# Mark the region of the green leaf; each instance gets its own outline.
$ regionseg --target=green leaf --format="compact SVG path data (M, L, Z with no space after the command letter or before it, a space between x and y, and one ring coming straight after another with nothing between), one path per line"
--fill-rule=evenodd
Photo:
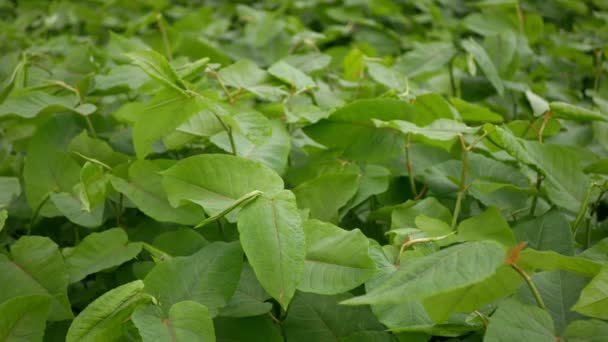
M451 42L438 41L438 42L419 43L415 45L413 50L403 55L398 63L399 69L405 73L409 77L414 77L441 69L448 63L457 52L457 51Z
M60 213L66 217L72 222L78 225L91 228L98 227L103 224L104 202L86 212L83 208L83 204L76 194L64 192L59 193L54 193L50 195L51 203L58 209Z
M152 144L156 142L173 131L192 116L207 107L204 100L197 96L189 97L172 90L166 90L160 92L138 112L135 114L136 120L133 130L133 141L137 157L142 160L149 154Z
M374 119L373 121L377 128L390 128L395 129L405 134L419 135L432 140L438 140L443 141L452 140L465 133L474 133L478 129L469 127L462 123L453 120L443 119L439 119L427 126L421 127L406 121L396 120L386 122Z
M236 289L242 266L242 252L238 243L216 242L208 245L193 255L185 257L177 257L164 261L153 268L144 279L146 291L159 300L164 313L168 314L172 305L185 300L191 300L207 306L211 317L215 316L220 308L226 305Z
M365 99L355 101L336 110L327 118L304 128L304 132L314 140L329 148L341 150L348 159L373 163L380 163L384 161L402 158L405 142L401 134L388 130L377 129L370 119L376 119L385 121L394 120L405 120L423 124L427 123L425 118L415 117L413 106L405 102L392 99ZM370 145L370 141L375 142Z
M242 318L230 318L218 317L214 319L214 323L217 339L220 342L238 341L247 342L283 342L284 340L279 326L275 324L268 315Z
M365 331L376 331L383 330L382 326L373 316L368 307L350 307L337 304L352 297L347 293L331 296L326 296L303 293L298 293L294 298L283 327L288 341L298 342L311 341L340 341L353 333Z
M265 71L261 69L253 62L249 60L242 60L223 68L218 73L225 84L236 88L250 89L258 85L264 81L267 75Z
M140 50L124 54L131 59L132 63L139 67L151 78L161 83L165 86L171 88L180 92L184 92L187 88L183 81L179 77L175 71L163 56L152 50Z
M200 222L204 217L204 213L201 208L191 203L175 208L169 202L165 191L162 184L163 179L160 172L175 164L171 161L165 160L139 160L132 163L128 171L128 180L115 176L110 177L113 188L123 194L137 206L137 208L155 220L163 222L173 222L188 225L194 225Z
M210 243L200 234L194 230L188 227L182 227L173 231L169 231L158 234L153 241L153 245L171 256L188 256L194 254Z
M588 279L579 275L573 273L561 271L543 272L532 275L532 280L539 292L552 318L555 325L556 333L561 334L569 323L574 320L583 318L581 315L571 310L578 298L581 291L588 282ZM526 303L532 305L537 305L536 299L530 290L528 286L520 287L519 298Z
M259 163L246 159L229 155L213 154L206 154L182 159L163 173L163 185L168 195L169 202L174 206L184 205L190 202L202 206L209 216L218 214L230 206L242 196L256 190L271 193L283 190L283 181L274 171ZM234 215L227 215L229 220L234 221Z
M13 200L17 196L21 193L21 187L19 183L19 179L15 177L0 177L0 208L7 207Z
M504 121L504 119L501 115L494 112L486 107L470 103L463 100L459 98L451 98L450 101L452 105L456 108L465 122L486 123L486 122L493 123L500 123Z
M415 219L421 214L440 220L446 223L450 224L452 220L452 213L435 198L433 197L427 197L418 201L409 201L394 208L391 214L391 229L400 228L410 228L416 226Z
M554 331L553 323L549 314L545 311L537 307L523 304L514 300L507 300L500 304L498 308L491 318L484 340L488 342L503 341L527 341L550 342L556 342L556 337Z
M268 73L282 81L290 84L292 88L298 91L311 88L316 87L316 83L310 77L300 70L284 61L278 61L268 68Z
M468 313L480 309L486 305L496 300L507 296L516 291L522 282L521 276L508 265L502 265L497 270L495 274L483 281L473 285L427 298L423 300L424 307L430 316L437 322L443 322L454 312Z
M596 162L590 164L585 167L584 170L587 173L594 173L599 174L608 175L608 159L603 159Z
M0 118L11 115L15 115L24 118L33 118L39 115L64 111L74 111L78 100L73 96L63 96L63 97L51 95L41 91L31 91L10 97L0 104Z
M86 131L83 131L71 141L68 147L69 151L75 153L81 158L89 158L85 160L94 160L104 164L112 168L120 164L127 162L129 158L127 155L114 151L110 145L105 141L100 139L89 137Z
M552 102L549 104L551 112L551 115L562 119L580 121L603 121L608 122L608 116L603 115L600 113L584 108L566 103L562 102Z
M563 336L570 342L597 342L606 341L608 338L608 323L600 320L579 320L571 323L567 328Z
M298 286L299 291L323 294L336 294L348 291L364 283L376 272L375 264L368 254L369 242L366 236L357 229L349 231L344 230L331 224L315 220L307 220L304 225L304 230L306 237L306 258L304 275Z
M495 66L490 58L484 48L471 38L467 40L462 41L462 47L469 53L473 56L475 60L482 70L487 78L495 89L497 90L498 94L502 96L504 92L504 86L502 81Z
M98 233L92 233L84 238L77 246L69 251L65 256L65 260L70 276L70 282L73 283L82 280L88 275L116 266L120 265L134 258L140 253L142 246L140 243L129 243L126 232L120 228L114 228Z
M244 317L261 315L269 312L272 308L272 303L266 301L272 297L266 293L266 292L258 280L251 266L246 262L243 267L238 286L233 296L228 303L220 312L220 316L229 317Z
M340 174L336 173L333 174L329 173L321 176L307 182L302 183L293 189L297 199L299 208L310 209L310 217L326 221L336 221L338 217L338 211L351 200L356 193L358 188L358 181L360 177L358 174L354 174L344 173Z
M76 186L80 201L82 204L82 209L85 211L90 212L92 207L100 206L106 200L106 187L109 181L104 169L101 165L88 161L87 160L81 169L80 176L80 183Z
M3 210L0 210L0 231L1 233L5 225L6 220L8 217L8 213L5 209L1 209Z
M0 304L0 315L3 319L0 322L0 339L7 342L28 341L42 341L46 327L45 324L51 303L51 297L43 295L31 295L12 298Z
M572 308L574 310L582 314L596 318L604 319L608 319L608 294L606 290L608 286L608 266L604 266L601 270L582 291L579 299Z
M143 292L144 284L141 280L137 280L112 289L96 299L85 308L74 320L70 326L66 338L66 342L95 341L118 341L122 333L121 326L131 315L136 306L140 303L151 300Z
M528 220L519 222L514 226L513 230L519 241L523 241L527 242L528 246L537 250L551 250L564 255L574 255L574 243L570 225L564 216L557 210L551 210L544 214Z
M238 228L243 248L258 279L266 291L281 304L282 308L287 309L304 271L305 245L305 239L300 214L296 205L295 196L289 191L285 190L272 195L264 194L244 206L238 216Z
M499 243L508 249L516 244L515 236L505 219L497 208L491 207L484 212L463 221L459 224L457 229L458 233L458 237L460 241L475 241L492 240Z
M12 260L0 254L0 303L15 297L31 295L45 295L53 298L49 315L49 320L56 321L69 319L73 317L67 292L69 277L64 261L56 244L46 237L32 236L24 236L12 245L11 252Z
M358 206L372 196L382 194L389 188L390 176L390 171L382 166L371 164L366 164L362 170L363 172L359 180L359 187L355 195L346 206L340 209L340 219L349 212L348 211Z
M444 249L434 254L410 260L383 284L365 295L345 301L344 304L354 305L369 304L393 304L409 302L423 299L444 292L472 285L485 280L493 275L498 267L503 263L505 254L503 250L498 244L488 241L465 243ZM458 270L458 277L453 276L454 270Z
M385 86L390 89L393 89L399 92L405 92L408 88L408 81L406 77L402 74L395 70L387 67L379 63L373 62L367 62L366 65L371 78L375 81Z
M191 301L184 301L173 304L169 311L168 316L164 315L162 309L155 305L150 304L136 308L132 315L132 319L144 341L170 341L175 342L184 341L215 341L215 334L212 320L206 307L199 303Z
M559 254L553 251L537 251L533 249L526 249L522 251L517 263L523 267L534 269L539 269L545 271L563 270L589 277L593 277L599 273L602 266L600 262L595 261L581 257L567 256Z

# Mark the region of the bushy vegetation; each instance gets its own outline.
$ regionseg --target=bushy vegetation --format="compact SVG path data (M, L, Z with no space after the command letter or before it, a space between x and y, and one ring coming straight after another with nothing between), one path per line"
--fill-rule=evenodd
M228 1L162 0L0 1L0 341L286 341L290 342L479 341L608 341L608 221L606 215L608 184L608 83L607 78L608 0L460 0Z

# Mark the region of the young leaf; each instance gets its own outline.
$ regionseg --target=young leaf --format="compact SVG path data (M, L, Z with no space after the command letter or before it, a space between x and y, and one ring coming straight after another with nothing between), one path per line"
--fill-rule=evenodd
M373 121L377 128L390 128L395 129L405 134L413 134L422 136L432 140L452 140L465 133L474 133L478 129L469 127L462 123L453 120L443 119L439 119L427 126L421 127L406 121L396 120L386 122L374 119Z
M238 216L238 228L241 239L241 243L251 265L264 289L280 303L283 308L287 308L304 271L305 245L305 239L300 216L293 193L285 190L272 195L262 195L243 207Z
M580 121L608 121L608 116L603 115L597 112L584 108L562 102L552 102L549 104L551 112L551 115L562 119Z
M498 94L502 96L504 92L504 86L502 81L495 66L490 58L484 48L471 38L467 40L462 41L462 47L475 58L475 60L483 71L486 76L494 88L497 90Z
M47 113L52 113L64 111L74 111L74 108L77 103L77 99L73 96L65 96L63 97L51 95L41 91L33 91L20 94L18 96L10 97L0 104L0 118L9 115L15 115L24 118L33 118L39 115Z
M141 280L136 280L113 289L100 296L85 308L74 320L70 326L66 338L66 342L95 341L112 341L117 339L122 335L121 326L125 320L129 318L137 305L150 300L143 292L144 284Z
M167 87L171 88L180 92L184 92L187 88L183 81L179 77L175 71L163 56L152 50L142 50L131 52L125 55L130 58L135 65L139 67L150 77L158 81Z
M70 282L73 283L82 280L88 275L116 266L120 265L132 259L139 254L142 248L141 243L129 243L127 235L123 229L119 228L114 228L98 233L92 233L84 238L77 246L69 251L65 256L65 260L70 276Z
M174 304L170 309L168 315L164 314L161 308L155 305L150 304L136 308L132 315L132 319L142 337L144 342L155 341L171 341L175 342L200 341L215 341L215 336L214 329L212 320L206 307L199 303L192 301L183 301Z
M522 251L518 264L523 267L534 269L540 269L546 271L564 270L589 277L593 277L599 273L602 266L600 262L595 261L578 256L565 256L552 251L538 251L529 248Z
M315 87L317 85L310 77L300 70L283 61L279 61L271 66L268 71L271 75L289 84L296 90L301 90Z
M484 212L463 221L459 224L457 229L458 233L458 237L460 241L475 241L492 240L498 242L506 248L510 248L516 244L515 236L508 224L498 209L494 207L491 207Z

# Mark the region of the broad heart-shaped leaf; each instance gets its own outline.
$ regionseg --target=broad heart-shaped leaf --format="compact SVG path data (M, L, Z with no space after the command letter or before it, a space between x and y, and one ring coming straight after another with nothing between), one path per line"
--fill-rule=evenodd
M481 282L467 287L424 299L423 302L425 308L429 315L437 322L442 322L446 320L452 312L458 312L468 313L478 309L496 300L511 294L519 287L523 280L519 274L507 265L502 265L497 270L495 274Z
M72 116L62 115L57 115L40 126L30 140L28 145L23 173L26 199L33 211L42 205L40 213L44 216L53 216L61 214L48 199L50 192L71 192L74 185L78 182L80 169L78 163L65 150L72 137L82 130L76 125Z
M487 78L495 89L497 90L498 94L502 96L504 92L504 86L499 74L496 68L484 48L471 38L470 39L462 41L462 47L469 53L473 56L475 60L482 70Z
M505 254L503 248L495 242L487 241L471 242L449 247L430 255L410 260L397 271L383 284L365 295L345 301L344 304L356 305L367 304L394 304L421 300L427 297L469 286L483 281L492 276L504 261Z
M312 218L327 221L336 221L338 218L338 211L356 194L358 187L359 174L349 173L327 173L307 182L302 183L293 189L297 199L299 208L306 208L310 209L310 214Z
M67 291L69 276L62 257L56 244L46 237L32 236L24 236L12 245L11 252L12 260L0 254L0 303L14 297L37 294L49 296L53 298L49 315L49 320L55 321L71 319L73 316L68 298Z
M255 63L249 60L242 60L223 68L218 73L225 84L236 88L242 88L246 89L254 87L262 82L267 77L266 72L258 67Z
M523 304L515 300L510 299L501 303L495 313L491 316L489 325L484 338L484 342L507 342L518 341L553 342L557 341L554 331L553 323L551 317L546 311L534 306Z
M40 114L67 111L73 111L78 101L78 99L74 96L57 96L51 95L42 91L29 91L13 97L10 97L0 104L0 118L9 115L14 115L25 118L33 118Z
M140 253L142 247L140 243L129 243L126 232L120 228L114 228L98 233L93 233L87 236L74 248L65 253L65 260L70 276L70 282L73 283L82 280L88 275L116 266L120 265L132 259Z
M206 307L199 303L192 301L182 301L172 305L167 316L160 307L150 304L136 308L132 315L132 319L142 337L144 342L155 341L170 341L174 342L203 341L215 341L215 334L212 320Z
M0 208L3 208L9 205L13 199L21 193L21 188L19 183L19 179L15 177L0 177Z
M583 316L571 310L572 307L579 297L581 291L588 282L588 278L569 272L561 271L555 271L553 272L540 272L532 275L532 280L539 292L552 318L555 325L556 333L561 334L569 323L577 319L582 319ZM528 286L521 286L518 297L524 302L531 305L538 305Z
M600 342L608 340L608 323L604 321L591 319L592 320L580 320L572 322L567 328L563 336L569 342Z
M579 299L575 304L572 309L582 314L596 318L604 319L608 319L608 266L605 265L601 270L582 291Z
M560 254L567 255L574 255L574 243L570 225L564 216L557 210L551 210L542 215L526 221L520 221L512 228L519 241L523 241L527 242L528 246L537 250L551 250Z
M463 221L458 225L458 237L460 241L473 241L492 240L497 242L507 248L513 247L516 243L515 237L507 222L498 209L494 207L490 207L484 212Z
M191 203L175 208L169 202L162 184L162 177L160 172L175 164L173 161L165 160L137 160L130 165L128 172L128 180L115 176L111 177L112 186L132 201L142 212L158 221L165 222L173 222L188 225L194 225L201 221L204 217L204 213L201 208Z
M187 257L176 257L165 261L155 266L144 279L146 292L157 298L164 313L168 313L173 304L186 300L191 300L207 306L211 316L215 316L220 308L224 307L236 289L242 266L242 252L238 242L229 243L215 242L205 247L195 254Z
M344 230L329 223L325 223L317 220L307 220L304 225L304 232L306 236L306 258L304 275L297 289L304 292L310 292L322 294L336 294L348 291L360 285L370 278L376 272L376 265L369 255L369 241L366 236L357 229L349 231Z
M602 263L579 256L567 256L551 251L539 251L529 248L522 251L517 263L523 267L534 269L539 269L545 271L549 271L562 270L575 273L589 277L594 277L599 273L602 267Z
M150 300L150 297L143 293L144 284L141 280L137 280L112 289L96 299L85 308L74 320L70 326L66 338L66 342L97 341L118 341L122 333L121 326L131 315L137 305Z
M272 321L269 315L262 315L258 316L241 318L231 318L217 317L213 320L217 341L236 341L259 342L284 342L280 327Z
M444 119L438 119L427 126L421 127L409 122L401 120L393 120L387 122L373 119L375 126L381 128L390 128L395 129L405 134L419 135L432 140L438 140L442 141L447 140L452 140L465 133L473 133L477 131L477 128L471 128L460 122L454 120Z
M264 194L244 206L238 216L238 227L241 243L249 261L258 279L266 291L281 304L284 309L288 307L304 271L305 245L305 239L300 215L293 193L287 190L283 190L274 194Z
M287 83L291 85L295 90L300 90L315 87L316 83L310 77L300 70L284 61L278 61L268 68L268 73L282 81Z
M377 129L370 119L376 119L385 121L396 120L403 120L412 121L418 124L426 124L432 122L422 116L417 117L413 106L405 102L392 99L368 99L355 101L336 110L327 118L304 128L304 132L314 140L329 148L341 150L348 159L373 163L379 163L390 160L399 159L404 154L405 142L401 134L389 130Z
M273 170L257 162L235 156L219 154L205 154L182 159L163 173L163 185L168 196L169 202L175 207L191 202L202 206L208 215L214 216L230 206L243 195L256 190L272 193L283 189L283 181ZM234 216L228 215L228 219L234 220Z
M128 53L125 55L130 58L134 64L141 68L149 77L158 81L167 87L183 92L187 88L175 71L163 56L152 50L142 50Z
M46 325L45 324L51 303L51 297L44 295L31 295L12 298L0 304L0 334L0 340L8 342L24 341L42 341Z
M317 341L339 341L355 333L365 331L377 331L384 329L367 307L351 307L339 305L340 302L349 299L352 295L345 293L332 296L317 295L305 293L296 293L283 327L288 341L298 342Z
M150 151L152 144L159 140L173 131L192 116L206 108L205 102L200 96L187 96L174 90L167 89L160 92L148 103L142 107L140 111L135 114L136 119L133 131L133 142L138 159L143 159Z
M266 301L272 297L266 293L266 292L257 279L253 270L249 264L244 263L238 286L233 296L230 301L220 312L220 316L229 317L244 317L261 315L269 312L272 308L272 303Z
M580 121L608 121L608 116L602 114L588 109L562 102L552 102L548 105L550 106L551 115L562 119Z

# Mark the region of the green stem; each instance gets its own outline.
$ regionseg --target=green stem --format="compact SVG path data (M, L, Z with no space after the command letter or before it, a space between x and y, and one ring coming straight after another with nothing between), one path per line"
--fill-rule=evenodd
M167 260L172 258L172 256L161 250L157 248L152 245L145 242L140 242L142 243L142 247L155 258L162 261Z
M452 96L456 97L457 96L456 91L456 86L453 68L454 68L453 64L454 58L451 58L448 67L449 73L449 77L451 89L451 92Z
M512 268L516 270L522 277L525 280L534 296L537 303L540 308L546 310L546 306L538 289L535 285L531 278L520 266L516 264L511 264Z
M537 172L537 178L535 188L536 188L536 192L532 200L532 202L530 210L530 215L533 216L535 212L537 204L541 186L543 178L540 172Z
M587 212L588 203L590 198L593 187L593 182L588 188L587 192L578 213L572 228L573 230L573 236L576 236L577 230L580 223L584 217L586 212Z
M231 127L218 115L218 114L214 113L213 114L220 123L226 132L228 136L231 147L231 151L232 155L237 155L237 150Z
M165 49L167 59L170 61L172 60L172 52L165 25L164 19L161 13L159 13L156 17L159 29L161 33L162 38Z
M519 1L518 0L516 4L516 9L518 20L518 24L519 32L520 34L524 34L524 19L523 12L520 5Z
M453 231L456 227L457 223L459 214L460 214L462 202L466 191L466 181L468 165L468 149L464 141L464 138L461 134L460 139L462 150L463 155L462 164L462 172L460 181L459 190L454 210L451 225Z
M599 90L600 83L602 72L602 66L603 54L601 49L595 49L594 52L595 66L596 66L595 70L594 87L594 91L596 94Z
M430 242L437 241L447 238L455 234L455 232L451 232L451 233L445 235L434 237L422 238L410 240L405 241L402 245L399 253L398 258L396 261L396 265L399 265L401 257L405 251L406 248L418 243Z
M47 193L42 200L33 213L32 217L29 224L27 228L27 235L30 235L33 227L35 225L42 207L47 203L50 198L50 193Z
M410 152L411 143L410 142L411 138L411 134L407 134L405 149L406 155L406 167L408 174L409 181L411 190L415 198L418 197L418 193L416 187L412 166Z
M475 310L474 313L479 317L483 324L485 329L487 329L488 325L489 325L489 321L488 317L479 311L477 310Z
M263 193L259 190L255 190L246 194L242 196L229 206L219 213L213 216L207 218L195 226L194 229L200 228L221 218L237 207L257 197Z

